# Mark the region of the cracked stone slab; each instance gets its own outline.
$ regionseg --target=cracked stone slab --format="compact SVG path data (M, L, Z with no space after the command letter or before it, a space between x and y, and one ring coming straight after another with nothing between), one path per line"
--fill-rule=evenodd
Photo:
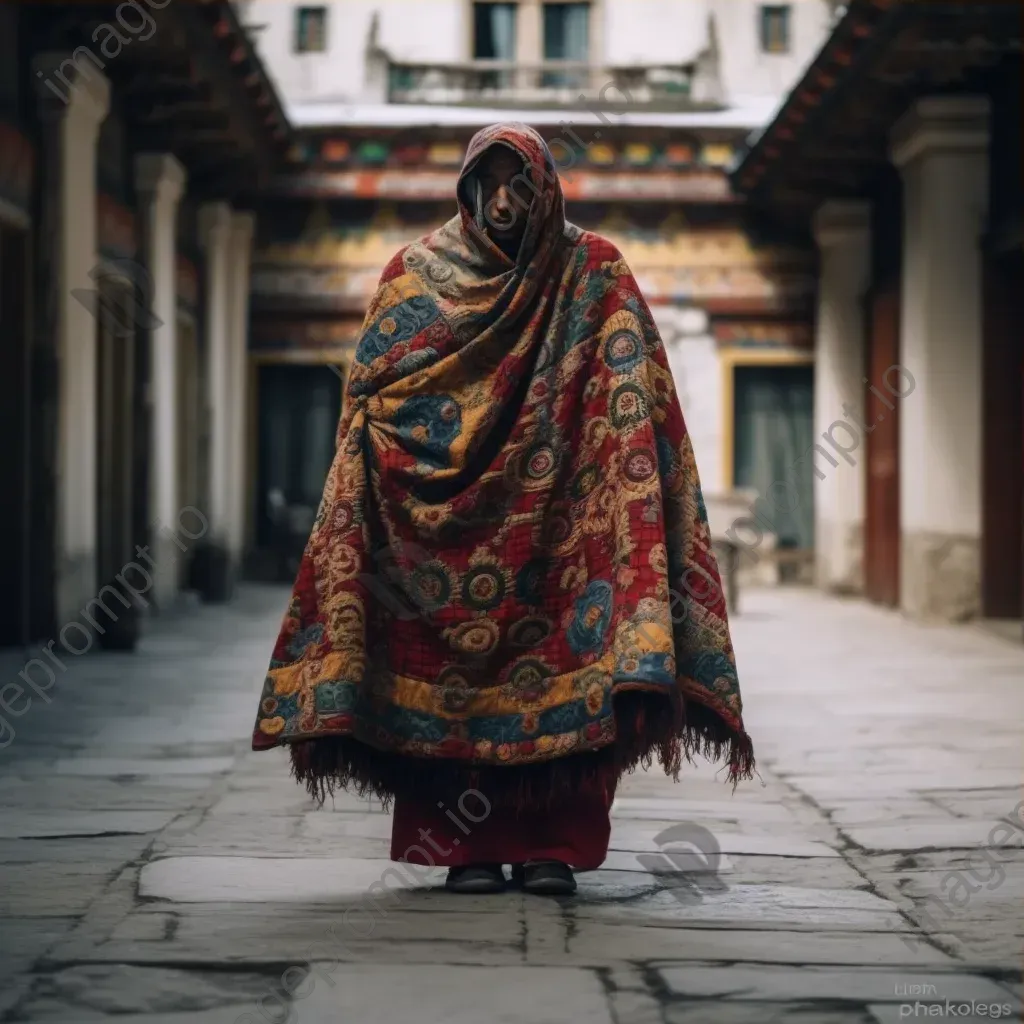
M0 812L5 816L23 810L56 813L75 811L179 811L193 805L211 782L207 777L183 776L180 783L151 778L82 778L62 777L58 783L53 780L9 780L0 792Z
M268 829L264 837L246 838L245 833L237 837L226 838L224 832L219 840L213 841L199 831L169 838L162 836L154 843L153 852L160 857L211 856L306 860L324 859L343 848L327 844L321 839L273 833ZM343 852L350 858L388 861L390 854L390 841L385 839L351 838L344 839ZM200 830L207 834L207 829Z
M854 1008L844 1009L827 1009L811 1004L790 1003L784 1004L741 1003L725 1004L715 1001L697 1001L669 1005L665 1010L665 1024L766 1024L778 1022L788 1024L876 1024L875 1020L865 1011Z
M908 948L895 933L821 933L778 930L751 931L723 929L650 928L581 921L569 944L571 962L603 963L610 960L718 960L800 964L905 965L918 967L953 962L948 955L923 944Z
M904 931L910 928L895 904L865 891L805 889L777 886L737 885L721 886L719 891L700 884L700 876L696 876L690 886L678 885L650 891L639 899L634 897L627 902L608 899L588 901L588 893L583 889L569 909L577 920L633 923L640 917L653 926L701 926L842 931Z
M413 1021L417 1024L479 1024L482 1019L509 1024L614 1024L601 982L593 972L580 969L549 967L490 967L452 966L440 971L427 965L396 965L347 966L334 973L337 985L315 984L307 998L295 1004L295 1024L326 1024L330 1022L388 1022Z
M24 810L18 809L0 814L0 839L78 837L155 833L163 829L174 816L175 812L139 811L95 811L89 812L56 810L52 811Z
M874 799L851 801L832 806L829 811L829 818L832 824L840 827L851 826L890 826L895 823L912 822L923 820L935 821L943 812L934 802L920 798L882 800ZM954 820L956 816L951 811L948 815L950 820Z
M830 968L749 964L723 966L692 964L659 968L658 973L671 993L692 998L714 998L731 1001L794 1001L813 1000L846 1001L864 1005L871 1003L899 1003L918 998L945 998L986 1002L1014 1001L1000 985L983 976L950 972L926 972L902 970L869 970L854 967Z
M973 790L988 785L1001 788L1020 784L1020 770L1002 768L970 772L929 772L872 776L848 772L814 775L793 775L786 780L798 790L823 803L833 800L842 802L867 796L880 797L900 797L910 793L925 793L936 790Z
M998 848L1005 850L1024 848L1024 832L1005 822L955 819L951 817L926 821L909 821L882 827L848 827L843 830L856 845L870 852L995 848L992 835L1004 840Z
M81 838L65 839L35 838L31 839L0 839L0 865L32 864L79 865L83 859L83 842ZM85 851L91 865L108 867L112 870L125 863L137 859L152 840L145 834L90 837Z
M37 980L31 997L21 1009L21 1015L32 1021L60 1023L117 1019L155 1020L164 1015L196 1015L191 1019L203 1021L214 1019L210 1014L234 1008L236 1022L240 1012L249 1012L271 988L274 976L255 973L189 970L144 967L122 964L89 964L69 967L40 976Z
M21 918L5 917L0 923L0 1015L4 1015L23 1000L30 992L32 981L31 971L36 962L44 958L48 951L70 934L77 924L77 918Z
M825 843L807 840L797 836L764 835L722 832L713 829L712 835L721 852L728 854L742 854L766 856L801 858L813 858L817 857L840 858L840 853ZM673 822L663 822L660 827L651 828L648 822L641 826L633 825L627 829L616 830L613 822L610 849L628 852L657 852L668 848L655 841L657 836L674 827Z
M162 857L145 865L140 875L139 892L142 897L180 903L232 902L327 904L340 899L371 894L371 886L378 886L383 898L390 891L443 885L447 870L395 864L388 861L339 857L302 861L291 858L215 856Z
M213 776L229 772L234 762L234 757L159 758L155 757L136 758L92 757L84 756L57 760L50 771L52 775L102 777L133 776L149 776L161 778L185 775Z
M813 858L805 859L748 855L732 855L729 859L732 865L732 873L744 882L763 884L777 884L837 889L842 888L864 888L868 884L859 872L842 858Z
M73 1019L74 1024L110 1024L114 1021L118 1024L268 1024L266 1018L258 1015L255 1001L208 1009L199 1012L191 1011L165 1013L121 1014L114 1017L108 1014L91 1011L79 1011ZM71 1024L66 1010L58 1006L39 1011L27 1019L33 1024Z
M651 877L653 867L670 873L676 871L678 861L669 859L662 850L656 849L652 852L639 853L610 849L600 870L622 872L637 872ZM732 860L725 854L718 855L713 868L704 857L697 854L690 854L682 861L688 873L708 873L715 874L728 873L733 870ZM578 875L579 884L583 885L590 872Z
M780 804L771 802L756 802L752 799L732 800L701 800L643 797L616 797L611 810L613 825L619 819L651 819L660 821L721 820L771 824L793 824L795 819L791 811Z
M309 812L304 816L299 835L306 837L325 841L346 839L354 837L390 840L392 831L392 815L366 813L362 815L335 813L325 810Z
M56 864L50 863L7 865L4 869L4 885L0 893L0 918L15 917L53 917L60 918L84 913L92 901L103 891L112 873L109 867L97 866L81 861L76 864Z

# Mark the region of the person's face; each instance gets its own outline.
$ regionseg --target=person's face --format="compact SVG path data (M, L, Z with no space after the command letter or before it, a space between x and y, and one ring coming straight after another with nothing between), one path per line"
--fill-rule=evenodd
M502 146L492 146L481 158L478 170L484 206L484 220L488 234L498 241L520 241L525 230L528 210L512 189L513 181L524 172L524 163L516 154ZM522 183L517 191L522 194Z

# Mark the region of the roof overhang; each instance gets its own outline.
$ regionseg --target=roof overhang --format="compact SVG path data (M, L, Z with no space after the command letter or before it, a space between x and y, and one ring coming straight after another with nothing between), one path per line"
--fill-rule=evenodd
M78 70L98 65L111 82L136 150L173 153L187 169L191 189L231 196L256 182L266 181L288 165L288 153L294 143L292 129L277 94L230 2L223 0L199 0L195 2L164 3L145 13L153 22L126 28L121 7L112 3L54 4L40 8L39 21L49 47L76 57ZM121 38L116 53L100 47L100 41Z
M980 72L1021 51L1021 6L1018 0L851 0L846 13L770 124L753 143L731 178L736 188L756 204L808 214L826 199L862 196L890 163L890 131L916 97L970 91Z

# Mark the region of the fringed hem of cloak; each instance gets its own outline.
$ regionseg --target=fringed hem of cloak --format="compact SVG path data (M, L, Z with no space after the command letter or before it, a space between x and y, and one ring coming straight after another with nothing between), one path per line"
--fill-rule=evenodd
M292 774L320 804L339 789L377 798L387 808L396 796L424 801L455 803L468 790L478 790L493 805L521 810L542 808L564 802L582 790L605 790L624 773L651 766L656 758L667 774L677 782L683 761L691 762L697 753L713 761L728 760L728 780L734 784L753 777L755 765L752 743L747 733L733 728L707 706L674 694L671 700L672 714L665 714L666 697L649 691L632 690L614 694L617 735L612 743L594 750L529 764L483 765L445 758L420 758L376 749L346 734L294 741L290 745Z

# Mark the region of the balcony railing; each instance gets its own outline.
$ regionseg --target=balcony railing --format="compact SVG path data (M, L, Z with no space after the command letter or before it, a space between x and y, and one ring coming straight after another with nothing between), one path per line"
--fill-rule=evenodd
M683 109L717 106L713 97L699 95L704 90L694 90L695 68L691 65L604 67L576 61L551 61L531 66L513 62L481 60L458 64L412 64L388 60L387 69L388 102L399 103L519 107L524 106L556 106L579 103L582 96L602 109L619 109L639 105L649 109Z

